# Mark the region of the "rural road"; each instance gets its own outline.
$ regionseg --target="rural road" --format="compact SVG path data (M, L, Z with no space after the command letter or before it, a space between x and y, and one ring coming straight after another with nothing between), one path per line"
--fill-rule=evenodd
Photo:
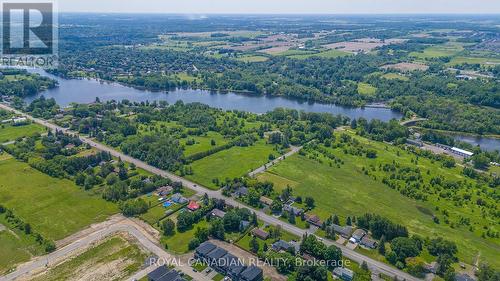
M163 260L175 263L176 269L180 270L191 277L195 280L200 281L205 280L202 274L194 272L188 264L179 264L174 262L176 257L163 250L154 240L151 236L147 235L144 230L140 226L130 219L123 217L123 219L113 224L102 227L87 235L83 238L75 241L45 256L42 256L24 264L18 266L17 270L4 276L0 277L0 281L11 281L21 277L25 277L44 269L48 266L57 264L66 258L72 256L82 250L87 248L104 239L118 233L127 233L132 236L146 249ZM141 277L145 275L155 268L153 265L133 275L133 277Z
M268 163L267 163L260 167L248 173L248 176L253 177L256 175L265 171L269 168L292 155L298 152L302 149L302 145L301 147L291 146L290 148L291 150L283 155Z
M174 181L182 182L183 186L193 190L200 194L206 194L212 198L223 199L228 204L236 207L252 209L257 215L259 219L269 224L276 225L281 225L283 229L291 233L300 237L306 234L312 234L305 230L280 220L259 210L254 209L235 200L222 195L221 191L214 191L178 176L172 173L159 169L139 160L126 155L102 144L98 143L87 137L79 136L82 141L99 150L109 152L112 156L121 158L122 161L133 163L138 167L150 172L170 179ZM370 270L375 273L381 273L391 277L395 276L400 280L414 281L421 280L407 273L386 264L365 256L355 251L350 249L343 245L327 239L322 240L327 245L334 245L340 248L344 256L359 263L366 262ZM58 126L41 119L35 118L22 112L0 103L0 108L11 111L26 117L31 120L37 123L45 126L52 130L58 130L70 134L77 135L79 134Z

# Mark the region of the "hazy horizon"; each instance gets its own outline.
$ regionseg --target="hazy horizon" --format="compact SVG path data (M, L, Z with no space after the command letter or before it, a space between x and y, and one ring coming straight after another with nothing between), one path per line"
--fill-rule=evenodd
M283 0L236 0L186 0L182 1L148 0L58 0L59 12L90 13L142 13L165 14L315 14L319 15L340 14L380 15L411 14L456 14L460 15L481 14L489 15L500 14L500 1L480 0L474 2L467 0L435 0L431 2L423 3L417 0L360 0L349 2L342 0L287 0L285 4Z

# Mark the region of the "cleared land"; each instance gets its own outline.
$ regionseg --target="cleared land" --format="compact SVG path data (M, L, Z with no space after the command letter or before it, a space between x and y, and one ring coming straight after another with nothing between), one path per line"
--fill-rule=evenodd
M194 162L191 164L194 174L186 176L187 178L210 188L218 188L213 182L213 179L218 178L221 182L228 178L240 177L252 170L268 162L268 158L270 154L277 155L277 152L273 150L273 146L265 144L264 140L260 140L252 146L246 147L234 147L211 155Z
M168 237L162 236L161 240L162 244L166 245L166 249L170 252L177 254L183 254L188 252L189 250L188 246L189 242L193 239L197 228L209 228L209 224L206 220L201 220L201 221L193 225L191 229L183 232L178 232L177 229L174 235Z
M204 136L190 136L186 138L181 140L180 143L185 146L184 155L189 156L193 154L209 150L217 146L222 146L230 141L226 139L219 133L210 131ZM190 145L186 144L189 140L193 140L196 142ZM215 141L215 145L211 144L212 140Z
M419 63L408 63L406 62L404 63L390 64L382 66L383 69L395 69L404 72L414 71L418 70L421 71L425 71L429 68L427 65Z
M139 270L147 257L147 253L125 237L117 235L103 242L79 255L74 258L64 262L42 274L32 279L37 281L64 280L124 280L135 272Z
M400 74L396 73L387 73L381 76L386 79L397 79L405 81L409 81L409 78Z
M7 142L16 140L18 138L27 136L31 136L37 133L41 133L45 132L45 128L40 125L36 124L27 124L29 125L20 126L2 125L0 128L0 144Z
M463 46L464 45L459 43L453 42L449 42L445 44L431 46L426 48L423 52L413 52L409 55L420 59L429 59L442 57L453 56L464 50Z
M30 224L35 230L48 239L59 240L93 223L102 221L119 210L115 204L107 202L98 195L83 191L71 181L53 178L32 168L27 164L12 158L0 162L0 202L7 208L12 210L14 214Z
M477 207L456 207L450 201L430 199L426 202L412 200L362 172L362 167L369 167L371 163L376 167L381 163L391 163L393 159L405 165L411 165L412 155L397 148L380 143L372 142L360 138L365 146L377 150L379 156L375 159L344 154L340 149L330 150L346 163L339 168L329 166L326 161L322 164L305 156L295 155L273 167L267 172L259 176L260 180L278 181L275 189L279 190L288 182L298 183L293 187L295 195L304 197L311 196L315 199L316 208L311 211L324 219L333 214L337 214L344 220L347 216L360 215L367 212L376 213L407 226L411 232L430 237L441 236L456 242L459 248L459 257L468 263L473 263L474 258L480 253L481 258L498 265L499 261L495 258L500 249L500 244L497 238L481 239L482 226L493 223L484 219ZM468 216L474 224L475 232L470 232L466 226L452 228L443 222L439 224L433 223L432 214L441 214L435 210L435 206L448 210L450 219L457 220L462 216ZM460 168L447 169L426 159L420 159L418 166L425 171L430 170L450 179L464 180ZM396 156L399 150L400 156ZM375 176L382 178L380 174Z
M364 95L371 96L376 94L377 88L369 84L363 82L359 82L361 83L358 83L358 93L362 95Z

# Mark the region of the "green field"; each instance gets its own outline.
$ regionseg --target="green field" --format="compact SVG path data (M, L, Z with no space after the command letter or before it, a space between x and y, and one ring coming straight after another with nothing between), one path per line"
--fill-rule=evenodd
M459 56L452 58L450 62L446 64L449 66L453 66L462 64L466 63L471 64L476 64L487 65L487 63L491 63L500 64L500 59L496 58L475 57L466 57ZM494 65L489 65L492 66Z
M366 83L361 82L359 83L358 84L358 93L362 95L364 95L371 96L376 94L377 88L371 85Z
M223 181L227 178L241 177L252 170L268 162L268 156L271 154L277 155L277 152L273 150L273 146L265 144L265 140L260 140L252 146L246 147L234 147L211 155L194 162L191 164L194 174L186 176L187 178L207 187L216 189L218 187L211 181L215 178L217 178L221 181Z
M201 152L206 151L215 147L225 145L229 140L224 138L220 133L210 131L204 136L189 136L188 138L180 140L180 143L185 146L184 155L189 156ZM190 139L195 139L195 144L191 145L187 145L186 142ZM213 139L215 142L215 146L211 146L211 142Z
M453 42L449 42L449 43L427 47L423 52L414 52L410 53L410 56L415 57L421 59L429 59L442 57L453 56L464 50L463 46L464 45L459 43Z
M22 232L16 229L11 230L7 228L0 231L0 275L6 271L10 269L16 264L29 260L32 255L38 255L43 253L43 250L39 247L37 242L34 239L34 237L26 235ZM5 221L4 214L0 218L0 224L7 225Z
M189 252L188 244L194 237L197 227L208 228L209 224L206 220L202 220L195 224L194 224L192 228L184 232L180 232L176 231L174 235L168 237L162 236L161 240L162 244L166 245L167 250L175 254L183 254Z
M3 143L15 140L18 138L27 136L31 136L35 134L36 133L41 133L45 132L45 128L43 126L36 124L27 124L29 125L20 126L2 125L0 128L0 144Z
M65 280L80 280L89 279L102 280L106 279L111 280L124 280L131 275L140 269L148 255L136 245L125 239L120 236L115 236L107 240L77 256L62 263L50 269L44 274L38 276L32 280L36 281Z
M72 181L53 178L34 169L25 163L12 158L0 162L0 202L6 207L12 210L16 216L31 224L34 230L39 233L47 239L58 240L78 231L93 223L105 220L109 216L118 212L117 206L104 200L99 196L84 191L75 185Z
M331 150L334 154L342 159L346 163L338 168L327 165L300 155L295 155L273 167L267 172L259 176L260 180L276 181L278 190L288 183L293 183L294 194L298 196L312 196L315 200L317 207L311 211L324 219L333 214L338 214L344 221L347 216L360 215L366 212L371 212L379 214L408 227L411 232L430 237L441 236L456 242L459 248L459 258L468 263L472 263L474 257L480 252L481 258L498 265L499 261L495 258L500 249L498 239L491 238L485 239L481 238L482 226L495 223L484 218L477 206L473 207L456 207L449 201L442 200L438 201L431 197L428 202L416 201L401 195L398 191L394 190L366 175L361 171L362 167L367 167L371 164L377 167L379 163L390 163L394 159L403 164L409 165L412 158L409 153L400 150L400 157L396 156L398 148L379 143L372 142L362 139L365 146L375 148L378 152L378 157L374 159L343 154L341 150ZM445 223L437 224L433 222L431 213L435 212L436 205L449 211L451 219L456 220L461 216L466 215L474 223L475 231L471 232L465 227L458 227L452 228ZM426 159L419 159L419 167L425 170L429 169L447 178L459 180L464 180L460 168L448 169ZM376 176L382 178L381 174Z

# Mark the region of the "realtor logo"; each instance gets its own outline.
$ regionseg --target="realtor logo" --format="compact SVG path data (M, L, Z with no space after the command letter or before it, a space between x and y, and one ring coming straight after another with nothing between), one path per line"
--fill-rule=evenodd
M54 5L53 1L48 0L41 2L34 0L27 2L12 0L1 2L2 12L2 26L1 30L2 34L2 47L1 52L2 58L0 62L3 65L27 66L36 67L54 67L54 63L57 55L57 32L56 28L57 20L57 13L54 12Z

